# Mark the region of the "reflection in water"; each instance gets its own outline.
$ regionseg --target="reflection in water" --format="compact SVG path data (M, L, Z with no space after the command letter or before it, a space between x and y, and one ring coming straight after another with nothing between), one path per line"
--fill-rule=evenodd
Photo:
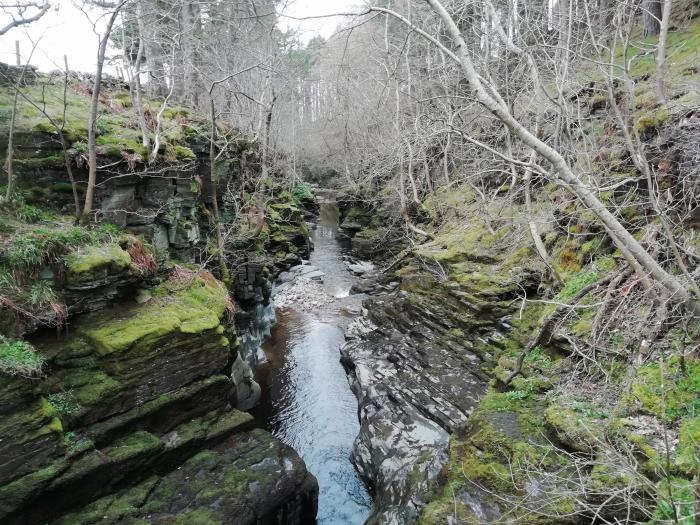
M351 320L346 311L347 306L358 305L362 297L348 295L354 279L344 266L340 247L335 238L338 221L338 211L334 203L324 203L321 208L320 222L314 232L315 249L310 262L325 272L324 287L330 295L341 298L332 304L304 313L289 309L278 311L278 321L264 347L268 362L257 370L257 379L263 388L263 397L254 414L275 435L295 449L305 461L308 468L318 479L320 489L318 523L322 525L355 525L364 523L371 510L371 499L350 460L352 443L359 430L356 400L349 387L345 373L339 361L339 348L343 340L343 328Z

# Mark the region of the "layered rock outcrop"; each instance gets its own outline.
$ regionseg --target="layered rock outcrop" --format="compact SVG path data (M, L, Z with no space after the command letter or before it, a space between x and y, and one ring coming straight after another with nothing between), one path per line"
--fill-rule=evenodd
M231 343L236 337L228 291L207 272L180 272L151 290L152 298L144 303L123 304L80 317L71 327L68 338L49 336L34 343L46 360L44 377L36 379L3 376L3 415L0 432L4 460L0 469L0 517L12 523L50 522L75 507L84 509L63 519L63 523L94 523L97 515L111 523L130 523L137 517L148 523L160 523L179 513L178 503L194 515L211 515L221 523L256 523L256 518L271 523L311 523L315 515L316 483L295 453L262 431L254 431L252 417L231 407L237 402L235 386L225 374L236 353ZM181 498L189 474L200 481L188 502ZM101 499L85 508L86 503L104 496L108 508L119 499L118 512L106 512ZM134 506L128 513L120 506L124 497ZM173 484L183 487L172 491Z
M0 374L0 521L11 523L189 523L314 523L318 486L294 451L256 427L247 410L258 401L261 392L253 377L259 346L273 321L269 298L274 275L300 261L310 251L305 207L313 208L313 198L298 198L275 187L262 210L240 210L237 203L220 197L228 193L245 194L244 182L259 176L259 160L255 144L241 140L217 166L217 190L222 221L228 225L225 248L232 278L228 290L220 280L219 269L212 261L213 224L207 145L188 133L181 116L169 116L181 135L159 153L155 165L146 166L139 144L122 133L117 115L98 139L98 164L111 166L98 172L95 203L97 221L111 224L98 228L71 226L69 218L50 213L27 226L10 219L2 223L3 247L22 237L39 253L15 283L22 300L32 285L44 291L46 312L28 317L4 307L0 314L0 326L15 336L30 339L44 363L41 372L28 376ZM60 148L52 129L43 125L15 131L15 170L20 191L28 203L60 213L71 214L73 198ZM80 118L66 127L78 192L82 197L88 173L81 154ZM0 270L13 269L13 261L0 255ZM45 325L65 327L58 336ZM117 89L107 96L118 99L122 94Z
M397 272L366 274L359 286L373 295L364 303L367 314L350 328L347 342L341 350L343 363L349 375L352 388L358 398L361 429L354 446L353 458L359 470L375 491L375 511L369 523L403 524L416 522L449 459L451 435L465 428L471 414L486 392L496 349L502 346L511 329L510 318L516 310L519 294L535 292L539 283L539 264L533 263L527 249L514 258L502 249L506 241L480 227L456 228L409 252L394 248L401 264L393 264L386 251L379 252ZM360 250L356 247L357 232L352 237L353 250L362 254L366 239L384 235L381 229L360 236ZM377 213L351 210L351 217L376 217ZM361 223L372 225L364 218L355 230L361 232Z

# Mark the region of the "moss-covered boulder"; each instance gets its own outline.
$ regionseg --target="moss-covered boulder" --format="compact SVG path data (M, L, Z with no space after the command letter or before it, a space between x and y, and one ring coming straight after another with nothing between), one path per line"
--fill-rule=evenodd
M580 452L591 453L604 446L606 420L604 414L595 414L581 409L576 405L571 406L564 403L556 403L546 408L544 414L547 425L553 432L557 438L567 449Z
M574 467L566 455L555 449L546 437L542 399L524 398L490 390L472 415L466 430L452 435L450 447L450 458L444 470L440 485L421 515L419 523L433 525L445 523L449 516L455 516L464 523L477 524L504 522L521 525L538 524L587 524L586 517L577 516L578 504L567 492L565 473Z
M96 246L85 246L74 251L65 257L66 273L66 285L73 289L94 288L104 285L117 278L124 272L128 271L132 261L128 253L116 243L108 243Z

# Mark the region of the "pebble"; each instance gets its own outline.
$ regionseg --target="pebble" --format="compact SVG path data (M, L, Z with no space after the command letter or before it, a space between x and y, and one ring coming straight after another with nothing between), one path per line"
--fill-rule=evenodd
M320 281L303 276L299 276L290 287L279 291L274 299L275 306L279 308L292 308L304 311L308 311L333 302L336 300L326 292Z

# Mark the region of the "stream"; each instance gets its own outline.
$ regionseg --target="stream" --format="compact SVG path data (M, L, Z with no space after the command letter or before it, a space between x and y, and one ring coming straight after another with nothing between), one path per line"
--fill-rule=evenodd
M256 379L262 388L262 397L258 406L252 411L259 423L284 442L294 448L304 460L309 471L316 476L320 489L317 521L318 525L362 525L371 512L372 500L350 459L353 442L359 431L357 404L340 361L339 349L344 340L344 329L359 313L363 296L348 294L355 278L347 269L343 259L343 249L336 237L339 215L338 209L332 196L321 202L320 215L312 236L315 247L309 262L324 273L322 290L335 300L316 305L307 301L305 307L299 303L277 309L277 322L272 329L271 336L262 346L267 360L256 370Z

